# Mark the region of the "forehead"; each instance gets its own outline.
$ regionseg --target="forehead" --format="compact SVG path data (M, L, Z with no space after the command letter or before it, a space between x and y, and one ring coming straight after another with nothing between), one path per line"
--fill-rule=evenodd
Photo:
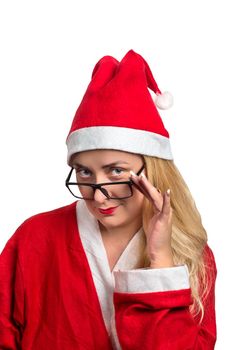
M98 165L102 165L119 161L126 162L130 164L135 163L141 160L142 156L140 155L127 152L123 151L111 150L93 150L89 151L86 151L74 154L71 159L72 164L79 163L86 166L95 164Z

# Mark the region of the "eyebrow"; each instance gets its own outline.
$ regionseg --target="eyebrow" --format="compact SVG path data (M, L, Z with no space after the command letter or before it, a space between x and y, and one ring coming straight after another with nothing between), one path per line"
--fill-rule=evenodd
M114 165L121 164L126 164L130 165L129 164L128 162L119 160L119 161L114 162L103 166L102 165L102 169L107 168ZM88 167L79 163L75 162L74 165L75 166L81 167L89 169Z

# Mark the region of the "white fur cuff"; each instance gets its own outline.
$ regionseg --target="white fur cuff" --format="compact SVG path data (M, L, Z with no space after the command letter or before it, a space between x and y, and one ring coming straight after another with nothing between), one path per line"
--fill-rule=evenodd
M169 268L155 269L149 269L121 270L113 272L115 280L115 292L130 293L157 292L167 291L174 290L186 289L190 288L189 279L189 274L188 269L186 265L182 266L178 266Z

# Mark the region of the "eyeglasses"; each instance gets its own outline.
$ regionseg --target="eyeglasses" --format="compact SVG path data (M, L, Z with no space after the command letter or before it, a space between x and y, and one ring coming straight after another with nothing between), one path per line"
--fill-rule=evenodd
M65 182L65 184L68 189L74 197L81 199L89 200L93 200L96 189L98 189L109 199L125 199L131 197L133 194L132 186L135 184L131 180L125 181L114 182L100 183L99 184L83 183L70 181L74 170L74 168L72 167ZM145 164L143 164L139 171L138 170L137 175L141 173L145 166Z

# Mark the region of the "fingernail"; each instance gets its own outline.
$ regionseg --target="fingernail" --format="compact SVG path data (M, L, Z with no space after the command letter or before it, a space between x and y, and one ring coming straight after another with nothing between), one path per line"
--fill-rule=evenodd
M167 191L166 191L168 196L170 196L170 192L171 192L169 188Z
M138 176L131 170L130 169L130 174L133 176Z

